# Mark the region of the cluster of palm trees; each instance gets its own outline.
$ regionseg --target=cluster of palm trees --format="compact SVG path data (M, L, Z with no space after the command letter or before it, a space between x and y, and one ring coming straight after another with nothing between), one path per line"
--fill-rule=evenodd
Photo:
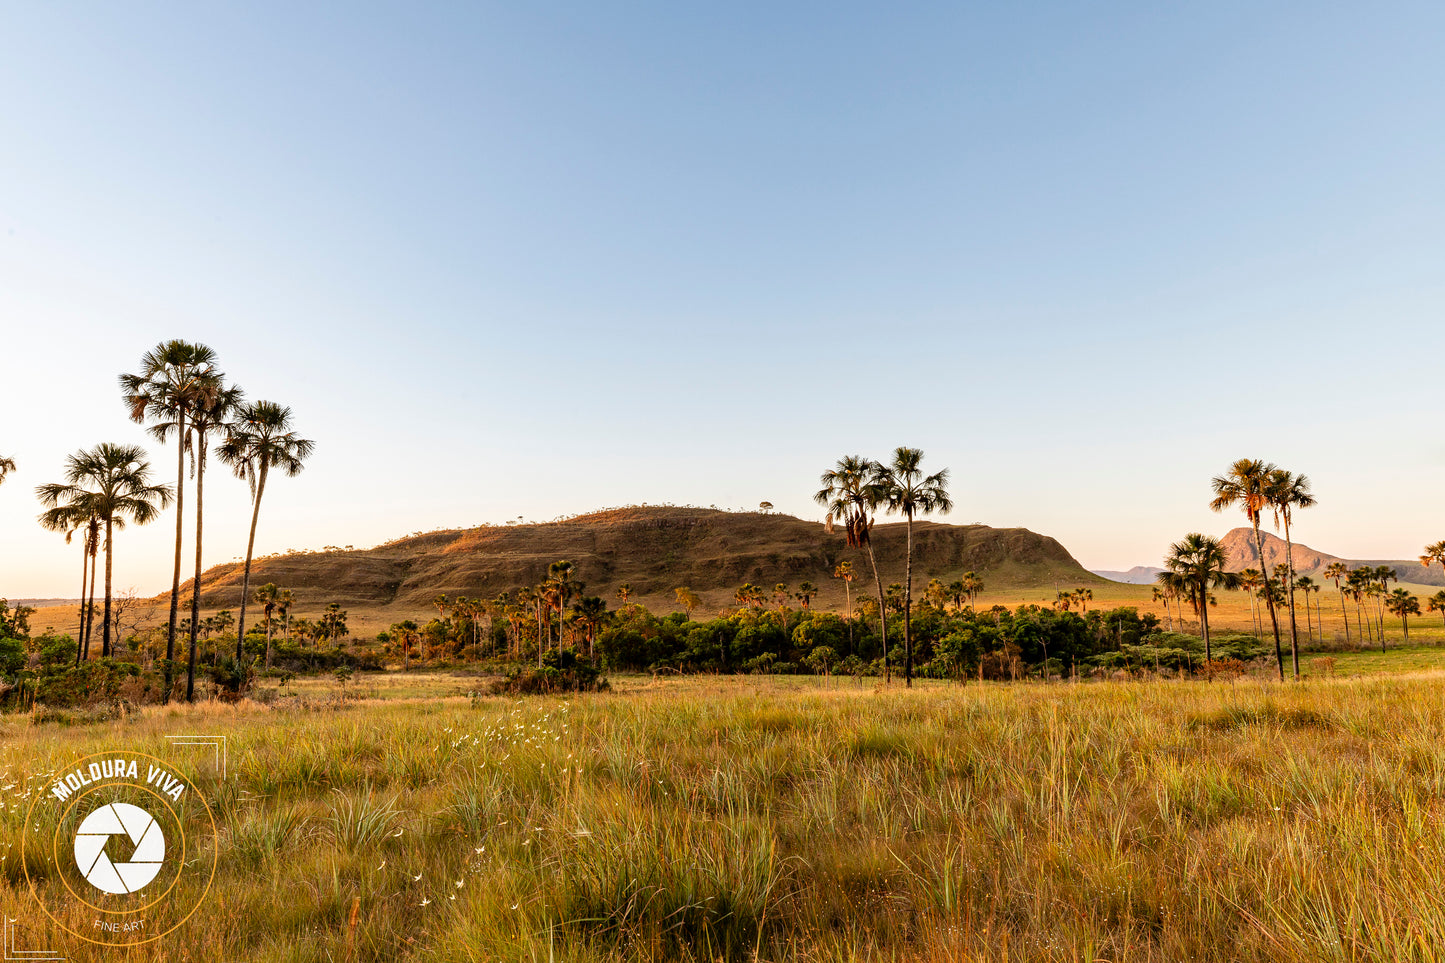
M1087 613L1088 603L1093 600L1093 593L1091 589L1085 588L1077 588L1072 590L1061 590L1057 592L1053 607L1059 611L1068 611L1076 605L1082 613Z
M904 586L905 685L912 686L913 655L911 628L913 522L915 517L936 512L946 514L952 510L953 502L948 490L949 473L947 468L927 475L922 469L923 451L899 446L888 463L877 462L861 456L845 456L820 476L821 488L814 496L816 502L826 509L825 527L831 533L839 523L844 527L847 545L852 548L866 549L877 585L886 682L891 681L891 668L888 661L886 597L872 546L871 531L879 510L902 515L907 523L906 574Z
M1285 679L1279 609L1287 611L1294 678L1300 678L1296 593L1304 593L1307 631L1313 637L1313 620L1309 611L1310 596L1322 590L1309 576L1298 576L1294 566L1291 527L1296 511L1316 505L1307 477L1259 460L1242 458L1211 482L1214 496L1209 506L1216 512L1238 505L1244 512L1253 532L1260 568L1248 568L1238 573L1226 571L1228 559L1220 541L1196 532L1171 546L1155 590L1156 601L1187 601L1200 622L1207 660L1211 660L1208 609L1215 601L1213 590L1244 588L1263 601L1270 622L1280 679ZM1399 580L1395 570L1387 566L1350 568L1336 561L1324 569L1322 577L1334 581L1340 593L1347 643L1350 631L1346 599L1356 602L1356 631L1385 647L1384 616L1387 611L1400 617L1408 641L1408 618L1421 612L1418 599L1404 588L1389 589L1390 582ZM1261 522L1265 515L1270 515L1277 529L1283 529L1286 559L1271 570L1266 567ZM1426 547L1421 565L1439 564L1445 570L1445 541ZM1444 590L1429 601L1430 610L1445 613ZM1257 624L1261 621L1252 607Z
M176 444L176 484L156 483L146 452L138 446L104 443L68 456L63 481L40 486L35 490L45 509L38 520L48 529L64 533L68 542L78 532L83 534L82 610L77 661L88 656L94 594L96 556L103 546L106 555L101 640L103 657L113 654L111 612L114 532L129 524L146 525L174 502L176 510L175 555L167 628L164 698L168 702L174 682L176 637L183 624L189 637L186 698L193 702L198 633L204 526L204 480L212 440L218 443L214 454L251 487L252 508L237 626L237 659L240 663L256 528L266 483L273 469L294 477L314 450L314 443L295 434L291 409L270 401L247 402L240 387L228 383L211 347L173 339L158 345L143 356L137 372L119 376L123 399L131 419L145 425L159 442ZM179 617L185 524L185 484L188 474L195 479L194 575L188 621Z

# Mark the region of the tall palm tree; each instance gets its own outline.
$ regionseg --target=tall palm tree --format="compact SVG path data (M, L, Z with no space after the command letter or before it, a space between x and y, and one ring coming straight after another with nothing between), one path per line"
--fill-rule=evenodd
M1296 590L1304 594L1304 605L1306 613L1307 629L1307 640L1313 643L1313 624L1310 607L1310 595L1319 588L1310 576L1300 576L1292 581Z
M191 429L187 443L192 446L192 473L195 479L195 566L192 586L187 665L186 700L193 703L197 656L204 531L204 484L210 437L225 430L233 413L243 403L244 393L237 385L226 386L219 376L202 382L191 411ZM163 422L157 428L170 425Z
M16 470L16 462L11 458L0 455L0 484L3 484L8 474Z
M246 604L250 593L249 583L259 510L270 469L275 468L292 478L303 470L305 460L313 453L315 442L298 437L292 425L291 408L268 401L258 401L241 405L227 431L227 436L216 452L222 461L232 467L235 475L246 480L250 488L253 504L244 569L237 635L237 663L241 662L245 631Z
M1419 563L1428 569L1431 564L1439 564L1445 571L1445 541L1439 541L1426 546L1423 553L1419 558Z
M1200 533L1189 533L1182 541L1173 544L1164 560L1166 569L1184 584L1201 618L1201 633L1206 649L1206 662L1213 662L1208 617L1211 588L1236 588L1240 577L1224 570L1228 560L1225 550L1217 539Z
M851 548L866 548L878 590L880 624L886 684L892 680L888 656L886 607L882 604L885 595L871 541L871 530L876 510L884 501L881 490L871 482L877 464L860 456L846 456L838 460L834 468L824 472L820 477L821 488L814 496L814 500L826 509L825 528L831 534L836 523L844 526L847 546Z
M99 547L99 533L100 519L91 504L91 496L86 495L48 509L39 516L39 522L44 529L63 533L67 544L71 543L74 533L83 529L82 577L79 610L79 625L76 640L76 665L80 664L88 655L89 629L94 614L95 562ZM89 580L89 591L87 594L87 576Z
M1250 597L1252 622L1256 636L1262 635L1262 629L1258 609L1258 590L1263 583L1261 570L1250 567L1238 572L1240 587L1247 591Z
M1252 527L1265 586L1264 593L1274 636L1279 677L1284 680L1284 668L1281 639L1275 607L1275 597L1265 560L1260 523L1261 513L1271 506L1270 494L1271 476L1276 470L1275 466L1256 459L1238 459L1225 474L1213 478L1211 483L1215 496L1210 503L1210 508L1217 513L1237 503L1242 507Z
M113 569L113 534L128 523L143 525L153 521L172 499L172 491L167 485L152 484L150 463L139 446L103 443L90 450L76 453L67 458L64 482L37 486L36 495L48 510L70 505L94 515L104 529L105 567L102 631L102 657L111 655L111 624ZM45 525L46 513L40 518Z
M174 670L174 654L177 630L183 543L185 456L189 443L189 416L203 396L215 390L222 376L215 366L215 353L207 346L175 339L159 344L141 357L139 373L119 375L119 381L131 419L138 423L152 422L152 435L163 441L173 433L177 441L176 522L173 579L170 598L163 702L169 702Z
M1296 474L1284 469L1276 469L1269 474L1268 495L1270 506L1273 511L1277 529L1282 520L1285 535L1287 576L1286 582L1290 624L1292 657L1295 678L1299 679L1299 665L1295 599L1295 572L1292 558L1291 521L1295 510L1313 507L1317 502L1311 492L1308 478L1302 474Z
M264 660L264 666L269 669L271 661L272 624L274 615L279 604L280 590L275 583L266 583L255 590L254 599L262 608L266 634L266 644Z
M1323 573L1324 577L1334 582L1340 597L1343 623L1345 627L1346 641L1348 645L1350 638L1349 625L1345 600L1345 591L1341 586L1341 580L1346 579L1348 575L1348 567L1341 561L1335 561L1326 567Z
M948 514L952 509L953 503L947 489L950 474L946 468L926 477L921 467L923 452L918 449L898 447L890 464L876 466L871 482L881 492L889 513L901 513L906 521L907 541L904 595L905 685L912 687L911 609L912 532L914 517L934 513Z

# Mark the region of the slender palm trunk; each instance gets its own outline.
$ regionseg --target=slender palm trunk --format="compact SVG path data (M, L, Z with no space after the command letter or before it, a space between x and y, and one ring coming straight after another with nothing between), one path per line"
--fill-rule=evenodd
M1208 610L1208 591L1207 582L1201 585L1201 624L1203 639L1206 650L1206 663L1212 663L1212 652L1207 610Z
M272 622L271 613L268 611L265 616L266 638L266 643L264 663L265 667L269 669L271 665Z
M100 548L98 528L90 549L90 573L88 598L85 609L86 617L84 636L84 658L88 658L89 647L93 632L94 624L97 571Z
M849 632L849 640L850 654L856 654L856 648L854 642L853 625L851 617L851 582L845 578L845 613L847 620Z
M85 630L87 621L87 613L89 608L86 595L86 586L90 562L90 544L88 534L82 545L82 578L79 608L79 625L76 640L76 665L79 666L81 661L86 638Z
M1339 586L1337 581L1337 591L1340 595L1342 614L1342 619L1344 624L1347 646L1350 641L1350 633L1345 596L1343 591Z
M906 547L906 567L904 624L905 646L905 687L912 687L912 675L913 657L911 643L911 571L912 549L912 525L913 517L911 512L906 515L907 542Z
M249 584L255 537L260 506L269 467L268 461L263 458L259 468L253 506L253 512L249 532L247 550L243 573L242 593L237 624L237 671L240 672L245 634L245 619L247 602L249 597Z
M203 482L206 459L206 432L200 431L197 440L198 449L196 479L196 515L195 560L189 632L186 701L194 702L194 690L197 656L202 569L203 531Z
M882 638L883 656L885 672L885 684L891 683L891 674L888 657L887 626L887 617L884 593L871 539L871 533L868 533L868 550L878 592L878 597Z
M1275 645L1278 669L1280 681L1284 681L1284 667L1280 632L1274 604L1273 593L1263 550L1263 543L1257 517L1252 520L1259 560L1265 584L1265 596L1267 608L1270 616Z
M107 657L111 655L111 620L113 553L113 526L112 519L107 516L106 523L105 552L106 556L106 567L104 585L104 604L102 628L102 657Z
M1284 513L1284 524L1286 547L1286 561L1288 584L1288 603L1291 637L1291 643L1293 670L1294 677L1297 682L1300 676L1299 665L1297 630L1295 602L1295 574L1292 561L1292 545L1290 531L1289 513L1286 509Z
M184 508L183 494L185 471L185 407L180 405L176 419L178 455L177 483L175 495L176 525L173 576L170 598L165 670L164 675L165 682L162 704L169 703L174 680L174 654L177 629L183 542Z

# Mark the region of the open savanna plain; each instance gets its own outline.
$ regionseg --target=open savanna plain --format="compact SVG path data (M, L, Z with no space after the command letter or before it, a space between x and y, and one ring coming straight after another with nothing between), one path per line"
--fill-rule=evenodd
M1438 960L1445 945L1445 673L1431 671L1277 683L1179 680L894 686L807 677L614 678L613 692L520 700L475 694L481 679L437 673L358 675L341 699L337 684L312 678L237 704L142 708L120 720L71 727L14 715L0 721L0 910L40 943L92 958L37 922L18 855L29 803L48 774L77 757L118 747L175 758L166 735L225 733L229 761L224 779L201 753L190 768L220 824L218 875L201 909L178 934L120 959L229 961L372 960Z

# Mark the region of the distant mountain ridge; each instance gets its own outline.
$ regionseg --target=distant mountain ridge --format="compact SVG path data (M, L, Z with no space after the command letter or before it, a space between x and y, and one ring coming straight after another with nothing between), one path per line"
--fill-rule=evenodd
M441 593L492 599L504 591L540 583L550 563L564 558L575 563L575 579L614 605L619 585L631 584L634 600L668 611L675 606L674 589L685 585L701 596L703 612L734 605L734 590L749 581L769 591L779 582L795 591L804 580L818 587L814 606L842 609L844 584L831 576L838 562L851 561L855 575L851 596L876 595L867 554L847 548L841 529L829 534L821 523L781 514L692 508L645 506L604 511L553 522L443 531L402 538L371 549L276 555L254 561L251 585L271 583L294 590L299 608L336 601L350 605L381 604L421 612ZM915 591L921 591L931 576L949 581L972 569L991 587L1046 586L1061 580L1080 585L1099 584L1056 539L1026 530L918 521L913 526ZM873 542L884 584L904 581L904 523L875 524ZM236 607L242 565L230 563L210 568L201 579L204 605Z
M1126 571L1090 570L1093 574L1109 580L1126 584L1151 584L1156 580L1156 576L1164 570L1160 567L1138 565Z
M1438 566L1424 567L1415 560L1351 560L1319 551L1296 541L1293 545L1294 564L1297 574L1308 575L1318 581L1322 580L1322 571L1334 562L1342 562L1349 570L1364 566L1375 567L1385 566L1395 569L1401 581L1434 586L1445 586L1445 572ZM1227 554L1226 570L1236 572L1249 568L1261 569L1252 527L1238 527L1228 532L1220 541ZM1126 572L1094 571L1096 575L1116 581L1137 584L1151 584L1162 568L1150 566L1136 566ZM1266 564L1270 569L1286 560L1286 544L1283 539L1267 532L1261 532Z

